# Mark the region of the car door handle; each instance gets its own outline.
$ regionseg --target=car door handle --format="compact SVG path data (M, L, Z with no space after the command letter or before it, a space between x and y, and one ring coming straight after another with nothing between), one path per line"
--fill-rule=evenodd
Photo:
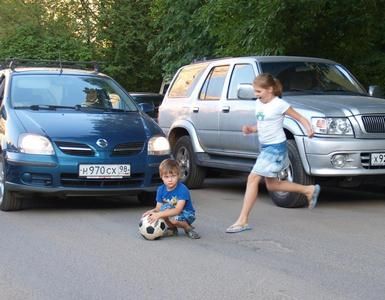
M230 112L230 107L229 106L225 106L223 107L222 108L222 112L226 113Z
M194 113L198 113L199 111L199 107L193 107L193 111Z

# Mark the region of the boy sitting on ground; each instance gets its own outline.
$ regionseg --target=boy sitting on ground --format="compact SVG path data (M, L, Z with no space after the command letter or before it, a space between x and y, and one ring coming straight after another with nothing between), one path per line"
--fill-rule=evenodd
M191 224L195 221L195 210L192 203L189 190L184 184L179 181L180 177L180 168L178 162L172 159L165 159L159 166L160 177L162 178L163 184L158 187L156 197L156 207L144 213L143 216L148 216L149 221L152 223L160 218L164 219L168 226L168 228L165 235L170 236L177 235L178 231L178 228L183 228L188 237L195 239L199 239L200 237Z

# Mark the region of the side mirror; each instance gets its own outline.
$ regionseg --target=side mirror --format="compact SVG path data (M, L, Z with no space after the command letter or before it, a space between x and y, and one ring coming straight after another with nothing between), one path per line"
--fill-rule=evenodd
M246 84L242 83L244 84L239 84L237 90L237 95L239 99L244 100L255 100L256 98L253 86L251 85L253 84Z
M140 103L138 104L140 108L143 112L144 112L148 114L154 113L155 109L155 107L153 103Z
M384 98L384 93L380 86L375 85L371 85L370 87L369 85L369 94L370 96L380 98Z

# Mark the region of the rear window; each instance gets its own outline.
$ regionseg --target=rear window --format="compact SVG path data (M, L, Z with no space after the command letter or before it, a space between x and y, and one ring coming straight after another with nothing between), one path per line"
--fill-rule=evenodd
M180 70L170 89L169 98L189 97L194 89L194 88L206 67L208 64L196 64L190 65L185 67Z

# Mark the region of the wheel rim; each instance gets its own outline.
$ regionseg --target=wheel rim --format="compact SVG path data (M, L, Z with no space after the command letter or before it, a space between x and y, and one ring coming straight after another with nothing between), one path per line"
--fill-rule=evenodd
M291 163L289 163L289 167L281 171L278 176L279 176L279 180L287 180L285 181L293 182L293 171ZM274 193L276 194L280 197L284 197L290 193L288 192L284 192L278 191Z
M180 147L177 151L176 155L176 159L178 162L180 166L181 172L181 179L184 180L188 177L190 170L190 157L188 149L185 147Z

